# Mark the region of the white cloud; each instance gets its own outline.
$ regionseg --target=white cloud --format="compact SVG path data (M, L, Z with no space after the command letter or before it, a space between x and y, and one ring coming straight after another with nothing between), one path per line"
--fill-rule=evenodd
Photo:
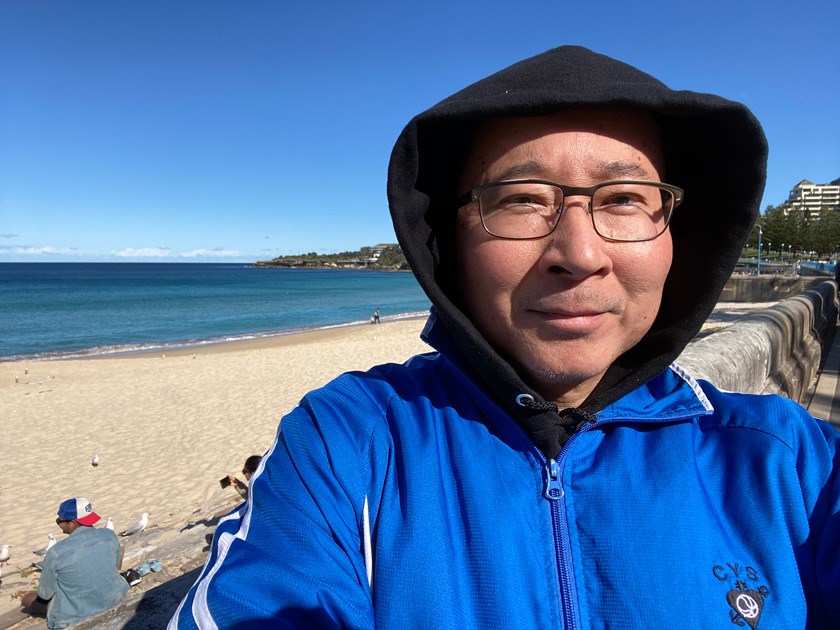
M112 252L114 256L122 258L157 258L168 257L172 255L168 248L147 248L127 248L120 251Z
M82 251L77 248L57 248L50 246L17 246L15 247L3 247L2 250L13 254L29 256L32 255L81 255Z
M216 257L237 257L242 256L241 252L234 250L225 250L221 248L216 248L214 249L198 249L187 252L183 252L178 255L182 258Z
M112 255L119 258L168 258L172 259L176 258L185 259L208 258L219 258L242 257L242 252L235 250L226 250L222 248L206 249L195 249L190 251L180 252L173 251L167 247L143 247L141 248L127 248L120 251L113 251Z

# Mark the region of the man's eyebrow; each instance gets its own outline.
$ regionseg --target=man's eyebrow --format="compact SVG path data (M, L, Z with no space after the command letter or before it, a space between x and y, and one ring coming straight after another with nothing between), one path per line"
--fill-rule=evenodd
M639 164L632 162L620 160L616 161L608 162L602 165L598 172L606 180L625 178L648 178L653 175L645 168Z
M503 181L515 179L540 178L546 178L550 171L546 165L538 161L533 160L513 165L491 180L494 181Z
M600 181L607 181L619 179L649 179L654 176L648 169L638 163L622 160L616 160L603 163L592 171ZM513 165L487 181L501 181L532 178L549 179L552 171L545 163L535 160L532 160Z

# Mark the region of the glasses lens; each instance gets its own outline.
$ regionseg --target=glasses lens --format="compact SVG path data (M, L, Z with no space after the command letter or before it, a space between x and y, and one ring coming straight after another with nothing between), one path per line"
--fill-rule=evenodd
M563 192L558 188L548 184L530 183L502 183L483 190L479 197L479 206L483 225L490 234L503 238L522 239L543 237L552 232L560 216L559 211L563 202Z
M617 241L643 241L653 239L664 232L669 222L674 204L674 196L672 192L655 184L613 183L597 189L592 198L592 214L595 230L604 238Z

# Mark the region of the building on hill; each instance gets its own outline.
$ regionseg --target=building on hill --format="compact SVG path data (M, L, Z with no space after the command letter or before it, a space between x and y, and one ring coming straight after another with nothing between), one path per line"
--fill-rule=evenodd
M804 178L790 191L789 198L783 205L791 209L801 210L809 218L817 218L822 209L831 209L840 212L840 178L828 184L815 184Z

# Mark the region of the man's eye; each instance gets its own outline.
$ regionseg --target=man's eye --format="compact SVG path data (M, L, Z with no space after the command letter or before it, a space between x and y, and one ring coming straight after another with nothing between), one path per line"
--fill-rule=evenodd
M600 205L604 206L615 205L634 205L640 203L640 199L637 197L629 195L614 195L600 202Z
M650 213L656 209L656 205L652 199L648 196L629 193L617 193L599 200L593 209L601 213L620 214L633 214L641 212Z
M526 193L518 193L501 198L497 203L497 208L522 211L528 210L541 212L548 208L552 207L553 201L545 195Z
M520 195L518 196L509 198L504 200L502 204L512 206L521 205L533 205L541 203L539 200L531 196Z

